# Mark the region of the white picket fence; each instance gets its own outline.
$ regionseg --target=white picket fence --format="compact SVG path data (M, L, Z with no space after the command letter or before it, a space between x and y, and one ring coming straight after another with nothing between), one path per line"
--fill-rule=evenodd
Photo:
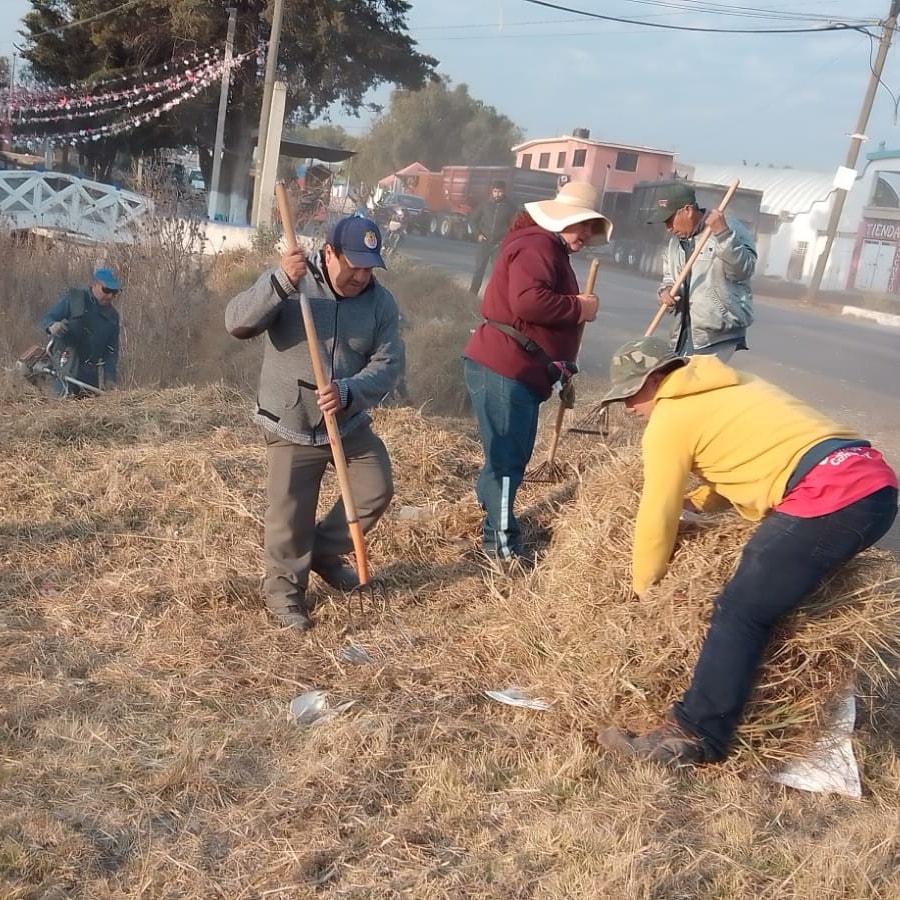
M21 170L0 170L0 224L11 230L45 229L103 243L131 243L140 219L150 208L151 202L140 194L64 173Z

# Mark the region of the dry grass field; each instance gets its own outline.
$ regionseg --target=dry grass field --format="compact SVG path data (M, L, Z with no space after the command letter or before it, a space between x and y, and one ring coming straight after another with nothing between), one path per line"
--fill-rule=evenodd
M528 540L542 558L534 573L509 577L482 568L475 552L480 515L472 490L481 454L462 396L458 355L474 314L466 294L432 274L399 264L389 278L407 317L412 407L376 409L376 426L393 458L398 496L368 542L379 595L362 610L318 583L317 627L303 635L272 627L259 600L265 453L250 413L259 347L230 341L221 325L221 306L259 261L219 260L202 273L203 290L158 305L190 334L165 348L151 336L166 329L136 261L122 305L131 356L125 390L85 402L44 401L8 374L2 384L0 498L0 896L5 900L392 898L447 900L494 898L733 898L900 899L900 718L895 661L900 645L900 567L875 550L835 578L784 628L770 655L733 757L724 765L681 774L611 758L595 747L594 734L604 724L651 725L686 685L717 586L727 577L752 526L728 515L682 533L668 577L641 602L628 589L630 536L641 478L636 429L616 417L608 439L564 433L557 456L567 475L559 484L528 484L519 498ZM805 755L849 681L854 680L860 709L853 743L863 782L862 800L791 790L768 779L786 760ZM31 300L18 276L2 306L12 347L23 342L44 301L70 272L50 252L42 296ZM320 690L330 714L306 724L288 714L293 697ZM483 692L517 687L550 704L541 711L498 705ZM549 403L535 462L543 458L555 409ZM599 386L585 385L579 408L588 409ZM39 269L42 257L30 250L20 266ZM189 372L158 358L190 358ZM334 498L337 483L326 478L324 503Z

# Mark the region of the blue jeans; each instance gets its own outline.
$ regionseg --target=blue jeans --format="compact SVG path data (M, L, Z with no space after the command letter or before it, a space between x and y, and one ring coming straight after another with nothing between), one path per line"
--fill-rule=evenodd
M761 522L744 549L736 572L716 599L710 623L689 688L671 712L680 726L702 740L708 762L725 758L755 681L757 673L774 628L780 619L798 607L832 572L887 534L897 514L898 490L886 487L842 509L816 518L800 518L773 511Z
M534 449L541 398L523 383L500 375L474 361L464 358L464 377L478 425L485 458L476 486L477 498L484 512L482 543L484 551L503 558L522 554L520 528L513 511L516 494Z

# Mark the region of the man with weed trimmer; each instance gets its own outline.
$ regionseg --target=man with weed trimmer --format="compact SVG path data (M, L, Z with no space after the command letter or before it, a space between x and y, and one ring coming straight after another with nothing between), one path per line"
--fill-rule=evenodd
M93 273L92 281L87 288L70 288L43 317L40 327L53 339L48 349L56 376L55 391L59 396L91 396L114 386L117 378L120 336L120 316L113 303L121 289L121 283L111 268L99 267Z
M658 186L655 206L647 215L647 224L664 224L671 236L663 256L663 276L658 292L659 304L674 316L671 338L673 350L681 356L715 355L726 363L737 350L747 349L746 332L753 320L753 302L750 280L755 270L757 255L752 236L738 219L724 216L724 202L719 208L707 210L698 206L694 188L685 182L676 181ZM697 248L701 251L676 289L676 276Z
M373 269L386 267L381 254L382 236L375 222L360 216L345 216L329 228L323 250L307 258L302 248L290 246L281 256L280 265L263 273L254 285L228 302L225 327L239 340L265 335L255 419L264 429L267 451L267 510L265 518L265 604L277 623L303 631L312 626L313 603L307 594L310 570L335 589L348 592L360 584L356 573L343 559L354 547L342 499L318 523L316 516L321 481L328 466L335 464L325 414L336 423L361 529L368 533L387 509L394 493L391 465L386 447L372 429L368 411L394 390L403 374L405 355L399 328L399 310L392 294L374 279ZM301 306L301 293L310 312L319 344L325 352L328 384L319 389Z

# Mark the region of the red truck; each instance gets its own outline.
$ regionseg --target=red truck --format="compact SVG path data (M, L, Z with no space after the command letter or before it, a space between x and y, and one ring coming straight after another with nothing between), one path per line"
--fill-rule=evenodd
M496 180L505 180L508 195L519 208L526 202L553 198L565 176L550 172L506 166L474 166L452 165L443 167L440 172L422 172L405 179L407 191L422 197L430 216L428 229L431 234L447 238L469 240L473 239L469 225L470 218L479 205L490 197L490 184Z

